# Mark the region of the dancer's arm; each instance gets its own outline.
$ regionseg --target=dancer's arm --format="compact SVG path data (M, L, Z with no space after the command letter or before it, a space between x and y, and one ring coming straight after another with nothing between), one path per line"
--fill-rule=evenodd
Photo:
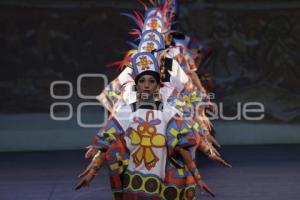
M97 174L97 173L99 170L103 165L105 161L105 152L103 152L99 151L94 157L92 161L88 167L86 168L84 172L79 175L80 178L82 178L77 185L76 184L75 190L79 190L80 188L88 186L92 181Z
M182 157L187 167L192 174L196 183L200 188L201 189L205 191L213 197L215 196L214 192L212 191L204 181L194 161L190 152L184 148L178 146L176 147L175 148L175 152L179 153Z
M201 140L198 149L199 147L199 151L200 150L207 155L209 159L218 163L224 166L224 167L231 168L233 167L224 160L214 151L214 147L210 144L208 144L202 137Z

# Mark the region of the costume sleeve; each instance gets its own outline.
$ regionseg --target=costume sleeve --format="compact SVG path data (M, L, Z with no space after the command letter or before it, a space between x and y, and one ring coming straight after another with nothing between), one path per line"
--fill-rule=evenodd
M123 100L123 96L122 94L125 89L126 91L126 88L127 84L133 82L132 75L132 69L128 67L124 69L119 76L106 86L105 89L95 98L98 100L105 106L105 108L112 112L113 110L114 112L116 104L120 104L120 100L121 102Z
M181 117L183 117L188 118L192 116L192 113L191 106L188 105L190 104L187 104L186 100L182 94L183 93L179 93L175 90L173 90L173 93L168 97L167 102L167 106L164 107L167 109L163 109L166 111L163 113L169 113L168 109L170 110L174 110L173 112Z
M191 126L190 121L183 119L178 119L172 118L168 124L166 132L167 140L167 146L169 150L169 154L172 155L174 150L176 146L179 146L183 148L188 148L192 147L196 145L196 138L193 131Z
M109 174L111 183L111 189L116 196L122 189L122 180L120 174L122 174L128 165L129 161L129 153L126 146L123 136L124 136L124 130L116 119L115 117L108 122L107 126L97 133L98 141L97 139L98 145L101 151L105 152L105 160L109 170Z
M96 135L97 140L97 144L98 144L100 149L107 149L111 146L113 142L116 142L119 138L123 138L127 129L129 125L129 121L131 116L132 111L130 106L123 106L118 113L116 113Z
M121 137L124 133L124 131L115 118L112 118L106 125L106 126L99 130L96 135L97 140L97 144L101 150L105 150L109 149L110 146L111 148L112 143L117 141L119 137Z
M176 89L179 92L183 89L185 84L189 81L189 78L177 61L174 59L173 58L172 65L172 71L169 71L170 75L170 85Z
M195 106L207 106L209 102L210 102L209 97L206 91L204 90L199 90L195 88L191 91L190 96L190 100L194 107Z

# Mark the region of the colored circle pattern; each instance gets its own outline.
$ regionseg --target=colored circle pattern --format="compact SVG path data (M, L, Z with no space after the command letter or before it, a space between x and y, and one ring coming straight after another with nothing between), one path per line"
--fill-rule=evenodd
M155 192L158 188L159 184L156 179L152 178L151 178L147 180L145 184L145 188L147 192L151 193Z
M137 190L141 188L143 181L141 177L137 175L135 175L132 180L132 188L135 190Z

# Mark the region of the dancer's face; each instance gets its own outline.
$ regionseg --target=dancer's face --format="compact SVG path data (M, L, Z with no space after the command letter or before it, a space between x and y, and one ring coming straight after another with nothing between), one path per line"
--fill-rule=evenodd
M165 41L166 45L171 45L171 44L173 37L171 34L167 34L165 37Z
M146 93L150 95L151 95L156 91L159 86L156 80L153 76L149 75L144 75L138 80L137 85L137 91L140 93Z

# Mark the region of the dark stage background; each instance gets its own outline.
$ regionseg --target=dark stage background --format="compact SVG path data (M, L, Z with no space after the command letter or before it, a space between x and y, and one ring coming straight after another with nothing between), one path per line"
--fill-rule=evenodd
M111 1L103 1L49 0L35 1L1 0L0 5L0 93L0 105L1 113L26 113L49 112L50 104L54 101L49 94L50 83L55 80L68 80L75 84L78 76L83 73L104 73L111 79L117 75L117 70L104 67L110 62L121 59L125 52L131 48L125 42L130 39L127 33L134 25L131 21L119 13L142 8L136 1L115 0ZM296 1L274 0L257 1L253 0L199 1L182 1L180 25L182 30L213 48L213 54L209 61L204 67L215 82L216 101L223 102L228 113L235 113L237 102L260 101L266 106L266 121L298 123L300 111L300 66L300 41L299 37L300 29L299 20L300 12L300 3ZM101 91L103 85L91 82L86 86L85 91L97 92ZM75 103L80 99L73 96L70 102Z
M142 10L142 6L135 0L0 0L0 200L81 200L111 199L107 169L103 169L91 187L77 192L73 191L79 173L89 163L84 158L84 147L89 145L98 128L88 128L79 126L78 120L99 124L99 120L103 120L103 110L99 111L97 107L91 107L78 115L77 109L81 103L97 101L81 99L76 93L77 80L80 75L88 73L105 74L111 81L120 72L116 69L104 67L109 63L121 59L130 48L125 42L130 39L127 33L135 25L127 18L119 14L123 12L128 12L134 9ZM291 0L181 0L180 28L183 32L188 33L213 49L211 56L198 72L206 71L213 82L214 102L223 104L225 113L229 116L234 116L237 111L237 105L249 102L261 102L265 109L265 118L259 121L235 120L214 120L217 138L223 146L220 150L224 159L233 164L233 169L226 170L200 157L196 160L201 164L200 169L205 179L217 194L216 200L299 200L300 135L300 2ZM74 93L67 99L54 99L50 94L50 84L60 80L72 82ZM55 121L49 115L51 104L58 103L70 103L73 114L69 120ZM103 88L103 81L93 78L82 82L82 91L86 94L98 94ZM55 92L61 95L68 94L68 87L56 86ZM62 107L57 110L58 116L65 116L68 107ZM202 195L200 199L211 199L206 195Z

